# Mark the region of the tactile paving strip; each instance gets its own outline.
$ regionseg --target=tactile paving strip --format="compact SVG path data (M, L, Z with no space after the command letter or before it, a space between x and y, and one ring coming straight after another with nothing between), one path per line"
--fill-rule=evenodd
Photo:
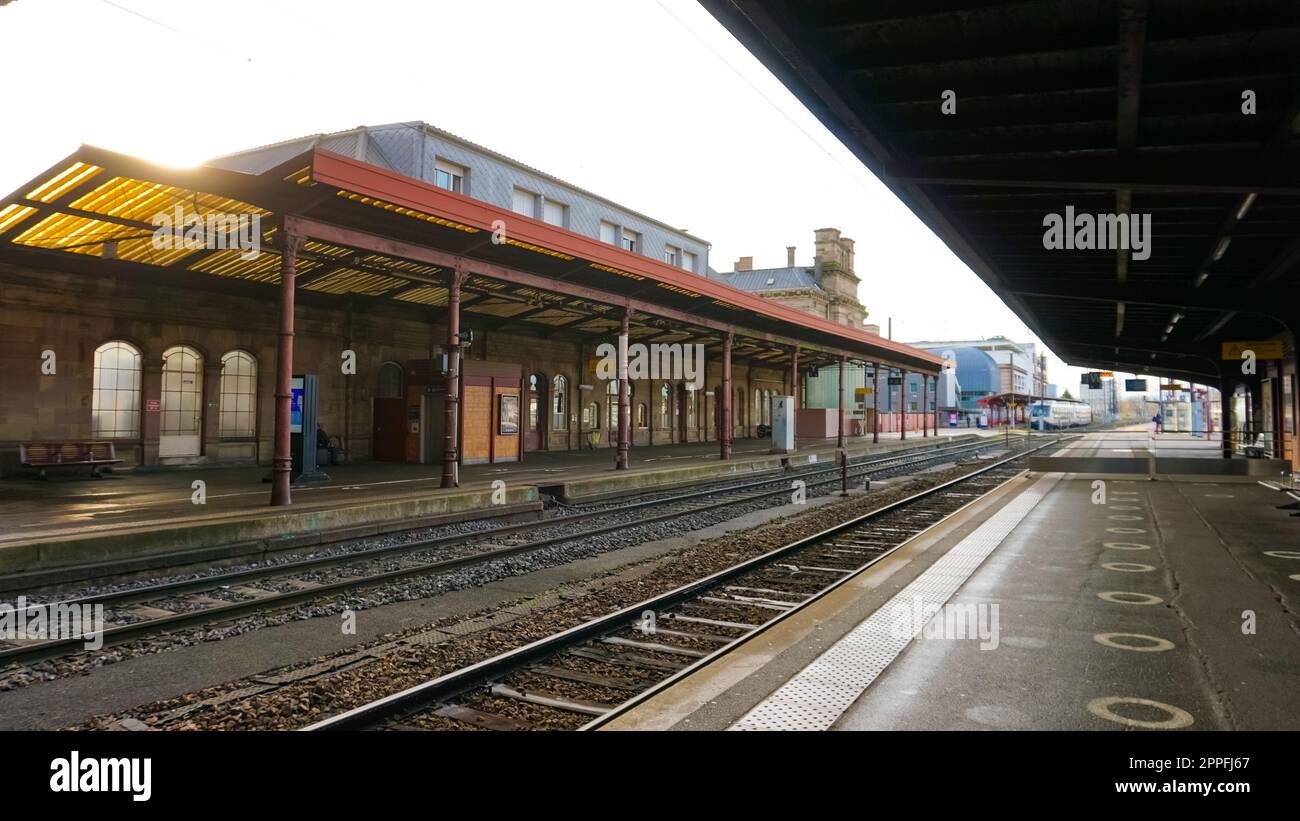
M828 729L903 650L924 625L914 625L917 629L896 629L901 614L913 612L918 599L927 613L940 609L974 571L1040 501L1060 479L1059 475L1044 477L997 512L884 605L728 729L733 730L796 730L819 731Z

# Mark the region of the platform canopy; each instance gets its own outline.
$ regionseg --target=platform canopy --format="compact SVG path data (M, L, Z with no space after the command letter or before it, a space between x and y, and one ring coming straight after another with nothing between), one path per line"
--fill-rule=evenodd
M1218 383L1223 341L1269 340L1300 326L1300 153L1297 149L1300 103L1300 4L1290 0L1057 0L1053 3L985 0L701 0L702 4L791 90L1065 361L1080 366L1160 374ZM1150 218L1146 249L1096 248L1048 237L1049 218L1081 215Z
M210 166L189 169L167 168L98 148L84 146L0 202L0 261L173 284L183 275L186 285L275 300L285 231L306 239L297 256L297 284L303 306L346 301L359 308L382 303L436 318L447 305L447 276L457 268L469 276L462 287L463 320L473 328L525 330L548 337L613 341L625 312L630 311L632 342L703 343L709 356L717 356L724 334L734 333L733 361L785 367L797 347L800 366L836 363L843 356L937 375L943 362L932 354L786 307L650 258L346 156L311 147L254 174ZM156 214L170 214L177 225L211 215L256 215L260 222L260 251L254 254L238 248L159 247L154 241Z

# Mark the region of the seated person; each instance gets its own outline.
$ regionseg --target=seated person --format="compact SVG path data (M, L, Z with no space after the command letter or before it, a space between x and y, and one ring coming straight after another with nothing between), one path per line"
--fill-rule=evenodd
M316 436L316 446L319 451L328 451L328 465L337 465L337 448L332 446L330 437L323 427L323 424L318 422Z

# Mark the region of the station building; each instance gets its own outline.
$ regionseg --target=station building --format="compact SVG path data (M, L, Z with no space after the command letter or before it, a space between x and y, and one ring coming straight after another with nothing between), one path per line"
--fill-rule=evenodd
M454 465L524 460L531 451L610 447L623 467L628 447L712 441L726 459L732 441L771 423L770 397L796 394L807 371L870 363L884 369L938 375L939 357L855 327L771 302L708 277L708 242L422 122L410 122L309 137L228 155L191 170L167 168L87 145L0 201L0 367L6 387L0 402L0 454L6 474L18 469L22 444L110 441L127 464L153 467L272 464L277 478L287 477L293 375L318 377L318 420L346 459L442 464L444 483L455 484ZM622 335L630 345L703 346L699 377L631 370L627 380L601 379L601 354Z

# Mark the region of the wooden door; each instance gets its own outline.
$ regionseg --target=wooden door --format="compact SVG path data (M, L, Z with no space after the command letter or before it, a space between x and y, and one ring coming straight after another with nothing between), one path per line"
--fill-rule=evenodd
M406 400L400 397L393 398L374 398L372 434L372 446L373 458L378 461L401 462L406 460L407 419Z

